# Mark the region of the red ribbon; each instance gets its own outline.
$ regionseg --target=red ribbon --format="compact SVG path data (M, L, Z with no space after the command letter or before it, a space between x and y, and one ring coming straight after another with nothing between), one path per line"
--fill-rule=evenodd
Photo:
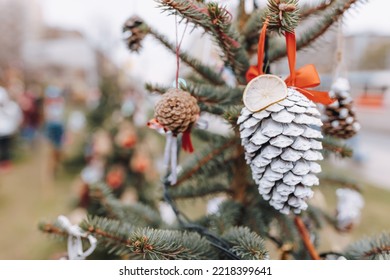
M301 93L314 102L321 103L327 105L332 103L335 101L329 97L328 92L319 91L308 89L320 85L320 79L314 65L310 64L306 65L295 71L296 55L296 42L295 33L286 32L285 34L287 50L287 54L290 72L290 76L285 79L286 85L294 88ZM250 66L246 74L246 78L247 82L260 75L264 75L263 69L264 47L266 31L268 24L268 20L266 20L262 28L259 39L258 48L258 66Z
M191 129L186 130L188 131L183 132L182 141L182 146L183 150L189 153L193 153L194 151L194 149L192 143L190 133L191 135ZM149 121L148 121L147 125L149 128L156 129L164 129L164 131L167 131L167 129L158 122L156 118L154 118Z

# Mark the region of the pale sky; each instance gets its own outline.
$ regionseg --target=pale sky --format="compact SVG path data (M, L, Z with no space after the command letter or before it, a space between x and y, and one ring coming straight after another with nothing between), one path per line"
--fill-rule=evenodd
M149 80L153 77L155 82L165 82L168 77L172 77L175 69L175 60L167 51L154 40L149 38L145 41L143 50L138 54L130 54L126 49L122 37L121 28L126 19L132 15L137 14L144 18L148 24L153 26L162 33L174 40L175 32L175 21L173 16L168 16L159 9L156 2L152 0L40 0L43 10L44 21L50 25L80 30L85 34L96 44L113 54L117 63L131 65L135 76L143 80ZM368 31L380 34L390 35L390 0L370 0L369 2L348 13L345 18L345 34L351 34ZM190 47L194 42L191 38L194 34L186 34L183 43L183 49ZM227 5L235 5L238 0L220 0ZM302 2L316 2L316 0L307 0Z

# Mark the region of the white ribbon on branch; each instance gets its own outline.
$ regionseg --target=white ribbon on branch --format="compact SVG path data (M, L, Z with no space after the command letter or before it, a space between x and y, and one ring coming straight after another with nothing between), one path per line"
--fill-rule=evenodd
M62 229L68 233L68 239L67 243L68 255L69 260L83 260L91 254L92 254L95 249L97 245L97 239L93 236L82 231L82 229L77 225L72 225L67 217L60 215L57 219ZM91 246L85 251L83 251L82 238L87 238Z

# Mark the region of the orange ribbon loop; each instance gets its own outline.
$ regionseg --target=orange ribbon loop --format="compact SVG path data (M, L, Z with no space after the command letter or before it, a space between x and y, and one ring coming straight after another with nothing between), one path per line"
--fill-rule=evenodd
M335 101L330 98L327 92L325 92L308 89L320 85L320 78L313 64L306 65L295 71L296 55L296 39L294 33L286 32L285 34L286 40L287 54L290 72L290 76L285 81L287 85L294 88L301 93L314 102L321 103L327 105L332 103ZM251 66L246 73L247 82L260 75L264 74L262 70L264 54L264 47L266 30L268 25L267 19L260 34L258 46L258 66Z

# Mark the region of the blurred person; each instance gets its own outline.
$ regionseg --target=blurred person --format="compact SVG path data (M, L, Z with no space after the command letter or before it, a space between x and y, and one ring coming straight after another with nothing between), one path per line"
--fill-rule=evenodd
M63 91L58 87L50 85L45 89L44 110L44 123L45 135L49 141L51 145L52 149L51 158L51 164L50 168L53 175L56 175L61 161L61 158L64 134L65 112L65 100L63 96Z
M8 171L12 167L11 156L12 143L15 135L22 121L22 112L18 104L10 99L7 91L2 87L0 87L0 171Z
M19 104L22 110L23 114L23 121L21 131L21 135L27 143L31 145L34 141L36 137L37 132L41 123L41 102L39 94L36 90L30 90L32 89L26 91L20 96L19 100Z

